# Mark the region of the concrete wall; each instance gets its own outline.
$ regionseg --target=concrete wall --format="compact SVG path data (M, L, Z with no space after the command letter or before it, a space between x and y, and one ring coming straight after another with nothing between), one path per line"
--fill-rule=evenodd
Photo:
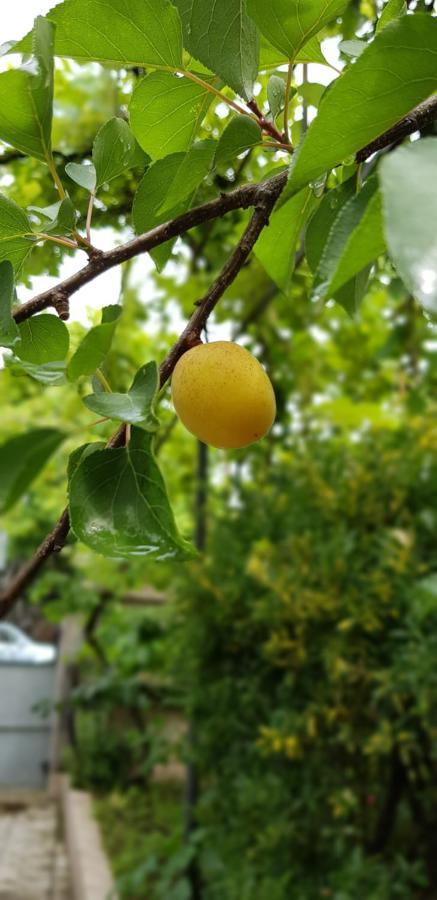
M6 663L0 663L0 786L33 787L41 787L46 784L50 751L49 743L52 720L52 714L46 717L33 709L35 704L45 701L52 704L55 665L31 665Z

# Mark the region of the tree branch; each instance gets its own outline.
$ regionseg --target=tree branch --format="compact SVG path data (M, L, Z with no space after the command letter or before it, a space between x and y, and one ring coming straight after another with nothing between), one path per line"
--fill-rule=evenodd
M247 205L256 205L250 221L233 252L203 298L199 301L184 330L160 366L160 386L163 387L170 377L177 362L184 352L197 343L209 317L223 294L236 277L249 256L254 245L263 228L268 224L270 214L286 182L286 173L282 173L257 186L255 192L250 192L246 187L197 209L202 210L216 208L219 203L234 195L241 193L245 203L248 196L252 199ZM67 508L50 534L46 537L33 556L23 567L5 590L0 595L0 619L7 615L20 595L32 581L42 566L53 553L60 551L66 542L69 531L69 516ZM116 448L124 445L126 436L126 425L121 425L108 442L108 448ZM126 248L138 243L141 238L111 252L109 254L126 253ZM133 254L123 255L120 261L131 258ZM166 226L159 226L152 234ZM62 284L63 289L71 278ZM241 206L241 197L238 205ZM108 254L103 254L106 259Z
M413 110L398 123L361 149L357 153L355 158L357 163L362 163L375 152L397 143L405 137L414 132L420 130L429 125L437 118L437 95L433 95L418 106Z
M279 194L286 182L288 174L284 171L268 180L254 185L245 185L233 191L192 209L170 221L160 225L121 246L108 251L91 253L88 264L68 278L15 309L13 314L16 322L21 322L38 312L52 306L60 293L66 298L70 297L82 287L106 271L130 259L154 248L198 225L223 215L230 211L255 206L263 195L271 189Z

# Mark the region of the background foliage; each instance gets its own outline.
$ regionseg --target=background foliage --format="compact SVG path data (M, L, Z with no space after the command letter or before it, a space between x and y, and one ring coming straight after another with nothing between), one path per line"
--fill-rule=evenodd
M66 0L39 29L40 57L49 67L49 44L55 41L54 113L37 77L12 67L0 76L0 96L23 111L23 85L33 84L47 139L40 147L31 126L24 143L6 131L1 111L0 206L0 257L17 262L20 300L77 268L83 252L38 236L42 225L35 211L55 204L54 165L68 193L68 204L44 218L44 233L72 240L76 209L82 236L91 193L97 185L91 236L97 246L112 246L242 183L255 183L288 165L288 149L275 146L272 127L295 146L288 184L250 260L227 290L208 325L208 338L233 337L252 350L265 366L274 384L279 416L268 439L241 452L209 452L206 552L194 561L154 563L146 558L96 555L85 523L29 590L28 597L54 623L79 614L87 637L77 665L69 715L71 738L68 765L77 783L93 790L123 896L178 900L189 898L193 859L201 869L204 900L277 900L431 898L437 889L435 833L436 735L436 511L435 346L435 126L427 123L416 140L359 166L353 154L435 91L436 21L429 3L410 3L408 16L400 3L307 4L300 30L275 0L284 29L277 33L264 1L250 0L224 50L221 38L228 5L215 3L207 40L200 40L196 4L154 2L153 28L141 1L131 3L131 20L120 19L120 3L87 5L99 29L82 27L84 0ZM8 314L13 297L8 266L2 270L0 326L6 348L0 382L4 449L0 455L2 527L9 537L5 580L28 558L65 505L68 456L84 443L108 440L115 422L95 422L103 401L117 425L114 401L93 373L98 368L117 394L128 391L145 362L162 359L240 237L250 213L238 210L200 226L123 267L118 298L97 285L92 307L75 295L68 326L47 312L20 325L19 345ZM175 421L166 392L159 397L158 458L181 535L195 534L199 480L196 442ZM154 765L174 757L195 760L201 778L196 831L184 842L181 787L150 782ZM146 585L166 593L167 604L151 611L126 606L126 595ZM250 101L253 79L259 108L271 131L232 107ZM194 741L167 733L171 715L193 721ZM7 206L25 231L10 257ZM343 73L313 68L335 44ZM37 453L35 429L52 429L53 454ZM139 413L145 446L155 425L150 401ZM283 115L290 56L294 60L285 133ZM102 321L100 310L118 300L121 308ZM237 57L235 38L243 35L244 55ZM137 16L148 40L138 40Z

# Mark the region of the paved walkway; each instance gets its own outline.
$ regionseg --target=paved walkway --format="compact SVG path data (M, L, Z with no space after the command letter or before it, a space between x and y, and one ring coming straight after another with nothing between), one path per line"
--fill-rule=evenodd
M0 809L0 900L70 900L67 864L63 843L60 842L56 806L48 801L42 801L23 808L20 804L8 804Z

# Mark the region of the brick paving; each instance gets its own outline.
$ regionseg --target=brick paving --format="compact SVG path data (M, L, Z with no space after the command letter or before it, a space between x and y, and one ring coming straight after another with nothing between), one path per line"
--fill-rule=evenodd
M0 807L0 900L70 900L68 870L65 851L59 835L56 805L47 801L24 807Z

